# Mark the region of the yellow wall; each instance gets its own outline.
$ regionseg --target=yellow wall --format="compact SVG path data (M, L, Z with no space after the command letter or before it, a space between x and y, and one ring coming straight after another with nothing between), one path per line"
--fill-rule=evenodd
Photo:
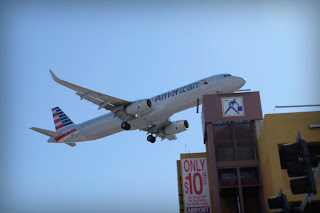
M259 155L260 155L261 170L263 182L263 189L266 209L268 209L268 203L267 201L268 197L277 196L282 186L284 192L287 196L289 202L301 201L304 197L304 194L300 195L293 195L291 192L289 180L286 170L281 170L278 148L278 144L292 143L295 142L298 131L301 131L301 138L307 141L307 143L320 142L320 128L310 129L309 126L312 123L320 123L320 111L315 112L284 113L280 114L269 114L265 115L258 142ZM319 181L317 185L318 193L314 196L313 200L320 200L320 184Z

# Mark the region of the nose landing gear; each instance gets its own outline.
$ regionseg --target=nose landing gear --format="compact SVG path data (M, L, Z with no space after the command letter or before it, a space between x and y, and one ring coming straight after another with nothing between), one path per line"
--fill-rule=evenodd
M121 128L125 130L130 130L131 126L128 122L124 122L121 124Z
M155 137L152 135L148 135L147 140L152 143L154 143L156 141L156 137Z

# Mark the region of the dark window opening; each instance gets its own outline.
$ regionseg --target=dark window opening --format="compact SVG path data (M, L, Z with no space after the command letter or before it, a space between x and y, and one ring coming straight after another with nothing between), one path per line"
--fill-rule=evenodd
M221 208L221 212L239 212L240 202L239 196L239 192L238 188L225 188L220 190L220 198Z
M259 184L258 169L259 168L241 168L240 171L241 184L244 185L255 185Z
M260 200L261 202L260 193L259 187L249 187L247 188L243 188L244 207L246 213L252 213L263 212L261 208L261 205Z
M235 132L236 140L239 141L248 140L252 139L254 134L253 133L253 125L250 123L240 123L235 126Z
M235 160L234 152L234 148L233 143L217 143L216 146L216 160L219 161L230 161Z
M237 174L236 169L221 169L218 171L219 175L219 180L220 186L224 187L225 186L236 186L238 185L237 178Z
M254 160L255 158L254 154L254 150L253 143L251 142L238 142L237 145L238 156L238 160Z
M227 125L214 125L214 138L215 142L222 142L226 141L229 142L233 141L233 137L232 126L229 124L225 124Z
M253 160L257 159L255 144L257 143L256 140L255 130L253 121L238 121L236 122L229 122L222 124L214 124L213 126L215 146L216 148L216 160L219 161L246 160Z

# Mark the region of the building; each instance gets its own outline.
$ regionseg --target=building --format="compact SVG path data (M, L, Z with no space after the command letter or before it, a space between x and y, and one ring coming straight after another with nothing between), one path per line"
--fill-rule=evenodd
M203 97L202 121L206 153L181 154L181 160L177 162L179 192L180 212L240 212L244 213L257 212L272 212L268 205L268 197L277 196L281 187L286 195L291 206L299 206L305 195L291 195L289 178L285 169L281 169L281 163L279 155L279 149L282 144L295 142L298 131L301 131L302 138L306 140L312 153L314 165L316 161L315 155L320 154L319 148L320 142L320 128L309 128L319 126L314 124L320 124L320 112L287 113L266 115L263 121L259 92L251 92L247 93L240 93L207 95ZM186 173L189 164L184 165L185 159L194 159L199 159L206 159L206 173L199 169L198 175ZM308 207L310 213L319 207L320 197L320 192L313 199L312 205ZM197 191L202 193L197 195L190 195L190 187ZM202 190L208 187L209 195L205 194ZM202 203L198 199L207 198ZM320 191L319 182L317 186Z
M282 188L287 197L288 201L291 206L299 206L304 197L304 194L297 195L293 195L291 191L289 178L286 170L281 168L281 163L279 155L279 150L282 144L295 143L298 131L301 133L301 137L307 142L309 150L314 166L317 164L315 156L320 154L320 128L311 128L320 124L320 111L315 112L302 112L292 113L270 114L266 114L263 121L258 142L262 178L263 182L263 188L265 200L265 206L267 206L267 198L269 197L276 196ZM320 212L320 184L318 180L317 188L319 192L314 196L310 207L309 208L311 212L313 208L318 208L318 212ZM272 212L269 209L268 212Z
M203 118L204 142L206 146L206 151L208 174L211 208L212 212L264 212L264 207L259 156L257 144L257 126L262 119L262 115L259 92L251 92L249 93L225 94L208 95L203 97ZM190 196L187 189L184 184L188 183L186 177L180 176L179 187L183 189L179 191L182 198L180 208L182 212L192 205L185 198ZM193 185L198 185L202 183L197 183L198 177ZM182 154L181 159L184 159Z

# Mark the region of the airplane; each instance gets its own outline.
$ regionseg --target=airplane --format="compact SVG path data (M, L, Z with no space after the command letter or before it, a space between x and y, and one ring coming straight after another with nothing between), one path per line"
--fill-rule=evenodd
M212 76L186 85L150 98L133 101L128 101L88 89L63 80L59 78L50 70L51 75L54 81L75 91L77 95L81 98L98 105L98 110L103 108L111 112L92 119L79 124L73 123L69 117L58 107L53 108L52 110L56 131L52 131L34 127L29 128L50 137L48 143L64 143L71 146L76 146L76 142L91 141L115 134L124 130L141 130L147 132L147 141L154 143L157 137L162 139L177 140L176 134L184 131L189 128L189 124L187 120L171 121L170 118L173 114L202 104L202 97L207 94L230 93L237 91L246 83L247 79L229 74L221 74Z

